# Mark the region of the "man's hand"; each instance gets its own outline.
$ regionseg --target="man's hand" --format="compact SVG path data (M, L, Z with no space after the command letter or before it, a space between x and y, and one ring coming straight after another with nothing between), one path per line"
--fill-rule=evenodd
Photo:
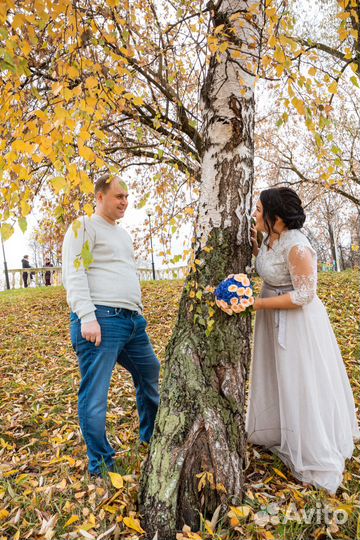
M92 321L84 323L81 324L81 334L83 338L90 342L95 343L95 346L99 346L101 342L101 328L97 320Z

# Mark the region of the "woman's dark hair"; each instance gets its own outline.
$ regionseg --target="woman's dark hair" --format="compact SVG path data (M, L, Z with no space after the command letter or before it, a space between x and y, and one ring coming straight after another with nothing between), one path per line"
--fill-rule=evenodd
M263 218L266 231L269 235L273 229L277 217L281 218L288 229L301 229L304 223L306 218L300 198L295 191L287 187L280 187L278 188L272 188L265 190L260 193L260 198L263 208Z

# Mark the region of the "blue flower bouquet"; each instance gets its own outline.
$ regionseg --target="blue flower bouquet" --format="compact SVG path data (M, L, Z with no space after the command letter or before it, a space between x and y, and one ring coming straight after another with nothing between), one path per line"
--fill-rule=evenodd
M245 313L250 310L251 306L254 304L253 289L250 280L246 274L233 274L229 276L219 284L215 291L215 301L218 307L229 315L236 313Z

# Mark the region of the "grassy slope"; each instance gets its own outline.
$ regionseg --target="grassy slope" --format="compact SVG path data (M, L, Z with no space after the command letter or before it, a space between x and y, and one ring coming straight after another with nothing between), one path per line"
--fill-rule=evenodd
M108 481L91 482L86 473L85 448L77 425L76 396L79 379L76 358L71 348L68 330L68 310L62 288L44 288L0 293L1 339L0 394L0 538L67 538L94 537L109 531L107 538L120 535L127 538L141 536L136 513L136 502L139 472L145 451L137 446L138 426L133 388L129 375L122 368L115 371L109 402L108 433L118 452L120 470L124 478L124 487L118 490ZM300 538L321 538L331 534L333 538L355 538L358 515L359 493L359 452L348 466L343 486L338 493L338 498L331 500L325 494L300 487L279 460L265 452L250 447L248 451L248 478L245 508L220 521L212 538ZM355 392L359 398L358 275L353 272L339 274L321 274L319 293L327 306ZM150 334L159 358L163 361L165 347L175 321L181 282L144 283L143 292ZM279 505L278 515L282 521L289 504L294 503L297 509L316 508L316 503L329 504L336 509L345 504L350 516L345 525L314 523L304 524L292 519L285 524L270 521L268 505L274 502ZM259 511L264 513L266 523L261 523ZM207 538L205 531L198 538Z

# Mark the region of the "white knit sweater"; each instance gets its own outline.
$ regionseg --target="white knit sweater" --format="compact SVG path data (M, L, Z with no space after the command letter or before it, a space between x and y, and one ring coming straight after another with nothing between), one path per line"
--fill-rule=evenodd
M62 257L63 284L67 292L67 300L71 310L77 314L82 322L89 322L96 319L96 311L95 304L107 306L118 307L140 312L142 311L141 294L139 279L136 272L136 267L131 236L119 225L112 225L100 216L94 214L91 218L84 216L79 219L81 226L76 235L71 225L64 238ZM86 271L83 265L77 270L74 265L75 259L80 256L84 243L88 240L94 260Z

